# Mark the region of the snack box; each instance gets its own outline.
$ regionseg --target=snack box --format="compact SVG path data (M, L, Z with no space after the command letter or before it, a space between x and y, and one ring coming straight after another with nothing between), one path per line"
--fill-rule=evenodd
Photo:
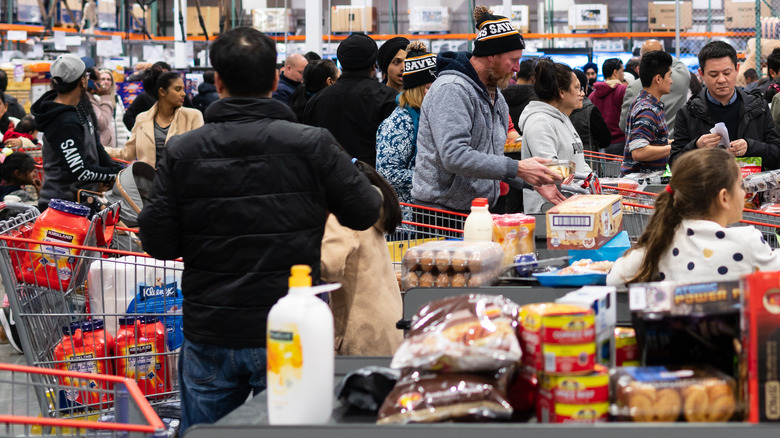
M639 360L640 356L636 333L633 328L617 327L614 332L615 340L615 367L639 366L641 365Z
M780 359L778 355L780 344L780 272L757 272L743 277L742 282L743 287L741 329L742 336L741 375L744 379L741 390L746 402L747 418L751 423L780 421Z
M502 271L503 266L504 250L500 244L493 242L467 242L466 241L432 241L410 248L404 255L402 262L402 281L405 291L414 287L474 287L491 285L495 283Z
M591 308L595 316L595 337L597 349L596 362L606 366L614 366L615 350L616 346L614 333L616 328L617 318L617 309L616 288L609 286L598 287L586 286L578 290L571 292L555 301L560 304L568 304Z
M707 367L670 368L663 366L651 367L625 367L617 369L611 377L611 386L618 420L641 422L673 422L677 421L698 422L724 422L741 416L742 407L735 395L735 380L718 371Z
M599 248L609 241L622 230L622 222L621 195L576 195L546 211L547 227L547 243L548 249L592 249Z
M514 263L515 257L519 254L530 254L536 252L534 235L536 222L535 217L522 214L507 214L505 215L493 215L493 242L499 243L502 247L504 251L503 265L506 266Z
M658 282L642 283L631 285L629 289L629 309L640 314L666 314L680 316L724 314L739 312L741 291L739 281L697 283L664 281L666 282Z

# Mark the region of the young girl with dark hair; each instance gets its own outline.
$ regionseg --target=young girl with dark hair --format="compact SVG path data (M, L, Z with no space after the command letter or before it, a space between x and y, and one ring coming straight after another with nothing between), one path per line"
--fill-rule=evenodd
M673 175L667 190L659 194L656 200L654 213L635 247L615 263L607 279L607 284L614 285L662 280L675 281L714 281L737 280L741 275L760 270L780 270L780 257L767 243L760 232L752 226L726 227L741 220L745 193L742 187L741 173L732 154L722 149L699 149L686 153L673 163Z
M298 121L302 122L304 112L306 105L310 98L323 89L335 83L339 76L339 71L334 62L326 59L309 62L304 69L303 74L303 81L297 88L290 97L289 105L295 114Z
M172 137L198 128L204 125L203 115L196 109L183 107L185 96L184 83L181 77L175 72L161 71L156 74L155 87L158 99L151 109L138 115L130 137L124 148L105 148L111 157L129 161L136 160L143 161L154 167L161 158L168 140ZM152 79L145 76L145 82Z
M537 157L574 161L577 173L588 173L592 170L584 161L584 147L581 139L569 117L574 109L582 108L584 94L579 80L571 68L563 64L557 63L548 58L539 58L534 69L535 82L534 91L540 100L529 102L518 120L518 127L523 133L521 155L522 159ZM541 212L545 199L534 190L524 189L524 211L528 214Z
M27 185L33 186L38 194L40 193L41 182L35 178L35 162L33 158L27 154L22 152L16 152L10 153L10 149L3 149L0 153L0 178L3 182L0 186L0 201L4 200L5 196L10 195L18 196L21 202L27 202L36 203L38 199L33 197L21 187Z
M394 326L402 316L402 303L400 291L384 235L393 233L401 221L401 212L398 199L394 190L369 164L352 159L357 168L383 196L383 204L378 221L369 230L357 231L342 226L333 214L328 218L321 246L321 279L326 282L338 282L342 284L342 288L330 294L330 305L333 312L336 353L340 355L373 356L392 356L403 339L403 333Z

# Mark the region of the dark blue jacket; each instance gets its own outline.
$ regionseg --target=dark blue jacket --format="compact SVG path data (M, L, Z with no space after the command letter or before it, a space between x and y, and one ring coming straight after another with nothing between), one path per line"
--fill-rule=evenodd
M272 95L273 99L277 100L285 104L289 104L289 99L296 89L300 84L300 82L293 81L290 79L285 77L283 72L280 74L279 83L276 91Z
M205 113L206 108L215 101L219 99L219 95L218 94L215 85L204 82L198 86L198 95L195 96L192 101L195 108L201 111L201 113Z

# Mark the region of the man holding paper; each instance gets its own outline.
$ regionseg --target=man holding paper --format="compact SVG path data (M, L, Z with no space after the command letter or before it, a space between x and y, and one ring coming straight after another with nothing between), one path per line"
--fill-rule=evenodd
M719 121L724 124L730 141L721 145L738 157L760 157L764 171L780 168L780 137L775 130L773 121L768 106L762 98L751 95L735 87L738 71L736 50L726 42L714 41L705 46L698 55L700 66L699 72L706 87L701 93L692 97L679 112L675 121L673 142L671 150L670 163L683 153L698 148L717 148L725 138L715 126Z

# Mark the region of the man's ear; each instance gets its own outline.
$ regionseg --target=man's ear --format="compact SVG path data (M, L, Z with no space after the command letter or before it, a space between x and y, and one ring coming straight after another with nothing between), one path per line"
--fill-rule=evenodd
M279 70L276 70L274 81L271 90L271 92L273 92L277 90L280 78L280 75Z
M227 91L220 77L218 72L214 71L214 84L218 94L221 98L227 97Z

